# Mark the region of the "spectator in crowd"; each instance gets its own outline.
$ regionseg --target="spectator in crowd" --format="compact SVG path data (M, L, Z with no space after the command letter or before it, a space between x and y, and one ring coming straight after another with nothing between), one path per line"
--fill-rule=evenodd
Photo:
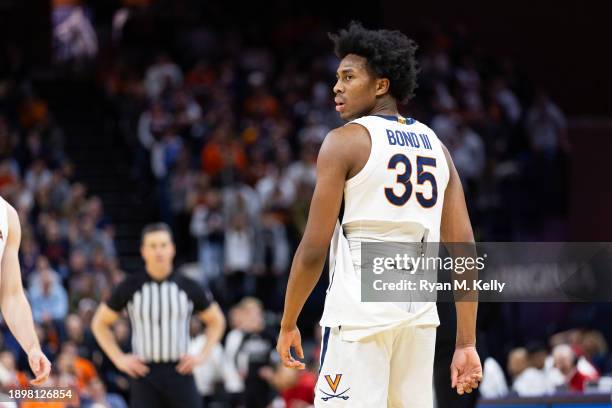
M68 180L64 176L62 168L54 168L52 174L52 178L50 184L49 200L50 202L50 210L55 213L61 214L64 205L70 193L70 186Z
M235 304L239 300L246 296L251 296L255 295L255 282L252 270L256 241L255 236L255 232L252 227L248 224L248 219L246 213L235 213L232 218L225 232L224 242L225 254L224 260L227 283L227 294L232 298L228 299L230 304Z
M534 104L528 110L526 118L526 126L530 144L532 151L537 152L550 160L555 157L559 150L565 151L569 151L569 142L567 138L567 129L566 120L563 114L557 105L552 102L550 98L545 92L540 90L536 96Z
M30 167L27 172L25 178L25 182L28 189L32 191L38 191L48 187L52 180L52 173L48 170L44 161L42 158L37 158Z
M483 176L485 168L486 153L484 144L480 136L465 123L463 118L457 114L453 115L440 114L435 118L432 127L448 149L459 174L460 174L465 193L468 198L466 201L472 203L476 202L476 197L475 193L479 182Z
M279 213L269 209L262 214L261 225L258 235L258 259L255 265L257 277L257 297L265 302L266 307L270 308L277 311L281 309L280 299L282 299L283 288L280 281L279 277L284 276L288 273L290 259L289 244L286 227L280 219Z
M262 302L255 298L244 298L237 306L237 313L234 317L235 328L228 333L225 343L226 357L234 369L238 372L244 383L244 405L249 408L267 407L274 397L269 383L260 375L260 369L264 367L271 367L276 337L274 333L267 328L264 319ZM236 390L241 389L236 386Z
M226 369L223 348L221 344L216 344L206 361L195 368L193 373L198 391L203 397L205 407L210 405L210 403L218 399L218 390L224 387ZM190 330L192 337L189 348L189 354L196 355L202 351L207 341L200 321L192 318Z
M312 406L314 403L315 386L317 381L317 375L310 370L296 370L284 367L282 364L277 364L275 368L263 367L260 371L260 375L265 378L281 395L286 408L304 408Z
M3 388L14 387L20 385L21 381L20 377L23 376L23 373L18 372L16 363L15 358L12 352L8 351L2 351L0 354L0 384Z
M516 392L520 396L529 397L546 395L553 391L547 381L547 378L542 370L532 366L533 362L530 360L530 356L526 348L517 348L510 352L508 358L508 371L513 380L512 386L512 390Z
M578 357L572 348L567 344L558 344L553 350L554 366L561 371L565 378L565 385L570 391L583 392L588 382L596 380L599 376L596 372L591 372L584 370L580 370L578 367Z
M22 243L20 253L20 263L22 270L22 279L28 281L29 277L34 271L36 267L36 262L40 255L38 246L36 242L31 236L25 235L22 239Z
M505 397L508 393L508 387L503 369L495 359L491 357L487 357L484 362L483 367L483 380L479 386L480 394L485 398L498 398Z
M610 373L612 368L611 359L608 353L608 345L602 333L597 330L589 330L583 334L581 344L585 359L592 364L599 373L605 374Z
M69 245L66 239L61 236L60 227L58 223L55 219L50 219L45 227L44 237L42 241L43 246L42 251L44 255L48 260L51 266L57 270L61 270L65 269L65 265L68 257ZM62 274L63 279L67 278L66 274Z
M98 40L95 30L87 16L85 10L76 1L77 5L56 5L53 9L52 15L53 19L53 39L56 61L77 63L96 57L98 50Z
M210 284L214 284L214 281L220 277L223 266L223 249L225 235L224 231L226 223L222 208L221 198L219 192L215 190L209 190L206 194L204 203L197 205L194 209L191 222L191 232L198 240L198 257L200 265L203 270L203 283Z
M70 303L73 308L83 299L85 298L99 301L107 297L110 292L110 285L107 277L101 272L87 271L89 272L75 276L71 279L69 284L70 298Z
M232 131L229 124L221 124L213 132L209 142L204 145L201 152L201 162L202 170L211 177L225 179L226 183L233 180L233 172L244 170L247 164L246 156L242 146L238 141L232 140Z
M282 170L278 167L274 165L268 165L266 175L257 183L256 188L263 206L266 208L274 207L284 209L288 208L293 201L295 196L295 187L292 182L281 174Z
M156 100L162 96L164 92L183 83L183 75L181 69L170 59L168 55L163 53L158 55L155 61L147 70L145 74L144 84L148 97L152 100Z
M68 311L68 298L67 293L58 276L52 270L45 268L35 274L39 276L34 276L29 291L29 296L31 304L34 321L38 323L63 320L66 316Z
M80 221L79 226L78 242L72 242L75 248L85 253L88 258L92 256L96 248L100 247L104 247L104 238L102 232L96 229L94 220L88 216L83 216L83 219ZM107 254L111 256L114 254Z
M64 340L73 343L77 350L78 355L87 358L91 359L93 351L96 348L94 340L91 334L88 330L85 330L82 317L74 313L67 316L65 320L64 335Z
M90 381L87 391L88 398L85 398L82 406L85 408L126 408L128 407L124 399L120 395L108 393L104 384L100 379L96 377Z
M109 358L99 349L95 346L92 353L92 360L98 368L102 379L110 393L121 395L124 400L129 400L129 392L130 384L128 375L118 370ZM123 352L128 352L131 348L130 327L126 319L121 319L113 326L113 332L119 346ZM92 337L91 331L88 331L88 337ZM86 326L89 327L90 318Z
M97 370L91 361L79 355L77 347L73 342L68 341L63 343L61 352L58 357L58 369L60 373L66 376L68 382L76 387L79 392L85 392L86 390L94 379L98 378Z
M71 221L84 209L87 201L87 190L85 186L81 183L78 182L71 185L70 193L67 200L65 202L65 207L64 211L67 217L71 219ZM75 237L71 237L71 239L75 239Z
M259 218L261 211L261 204L259 200L259 197L255 189L243 181L239 180L224 189L222 199L224 206L224 212L227 219L232 219L235 215L246 216L246 220L249 225L254 228L259 224Z
M523 108L522 108L520 103L514 92L509 87L504 78L499 77L492 80L489 85L489 92L491 99L495 101L502 109L504 119L509 123L513 125L518 123L521 118Z

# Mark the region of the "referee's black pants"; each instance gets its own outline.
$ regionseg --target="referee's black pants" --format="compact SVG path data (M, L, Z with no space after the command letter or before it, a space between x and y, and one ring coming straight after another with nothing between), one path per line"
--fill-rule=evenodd
M175 367L179 363L153 363L148 364L149 370L148 374L144 377L132 380L130 392L130 408L202 408L202 398L198 392L193 375L183 375L177 372Z

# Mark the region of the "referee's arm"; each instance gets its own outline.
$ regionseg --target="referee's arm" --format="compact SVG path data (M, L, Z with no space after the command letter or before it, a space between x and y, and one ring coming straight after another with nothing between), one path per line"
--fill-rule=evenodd
M104 352L118 369L123 372L134 378L143 377L148 373L149 369L139 357L133 354L124 353L119 346L114 336L112 329L113 324L119 319L120 314L112 309L104 303L101 303L98 308L92 320L91 327L93 333L98 343Z
M201 352L196 355L184 355L177 366L177 371L182 374L191 374L194 367L206 361L216 344L218 344L224 334L226 325L225 318L218 304L214 302L198 314L199 319L205 324L205 329L206 343Z

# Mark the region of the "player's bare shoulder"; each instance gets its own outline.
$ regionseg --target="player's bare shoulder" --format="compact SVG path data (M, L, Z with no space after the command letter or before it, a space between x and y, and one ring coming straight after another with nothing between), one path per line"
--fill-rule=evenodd
M7 236L1 237L6 241L6 245L15 244L19 245L21 234L21 228L20 223L19 216L15 208L10 204L6 200L2 199L2 206L4 207L6 219Z
M440 141L440 145L444 154L446 160L447 166L449 173L449 183L452 181L457 171L456 171L452 157L450 153L447 148L442 141Z
M327 135L321 147L319 154L319 158L324 160L329 159L339 161L346 166L347 172L347 179L358 173L366 163L369 157L371 148L371 141L369 131L363 126L356 123L350 123L332 130Z

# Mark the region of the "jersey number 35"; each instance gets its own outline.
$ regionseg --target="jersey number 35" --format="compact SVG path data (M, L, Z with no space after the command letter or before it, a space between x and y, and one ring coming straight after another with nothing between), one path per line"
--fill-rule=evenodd
M403 163L405 167L405 172L397 174L395 182L404 186L404 191L402 195L397 195L392 187L385 187L385 196L390 203L397 206L402 206L408 202L411 197L413 190L413 185L410 180L412 173L412 164L409 158L403 154L399 153L392 156L388 164L388 169L396 170L399 163ZM416 156L417 173L416 184L421 185L427 182L431 184L431 197L427 198L420 192L416 192L416 198L419 204L425 208L431 208L436 204L438 195L437 184L434 174L424 169L425 166L436 167L436 158L421 156Z

